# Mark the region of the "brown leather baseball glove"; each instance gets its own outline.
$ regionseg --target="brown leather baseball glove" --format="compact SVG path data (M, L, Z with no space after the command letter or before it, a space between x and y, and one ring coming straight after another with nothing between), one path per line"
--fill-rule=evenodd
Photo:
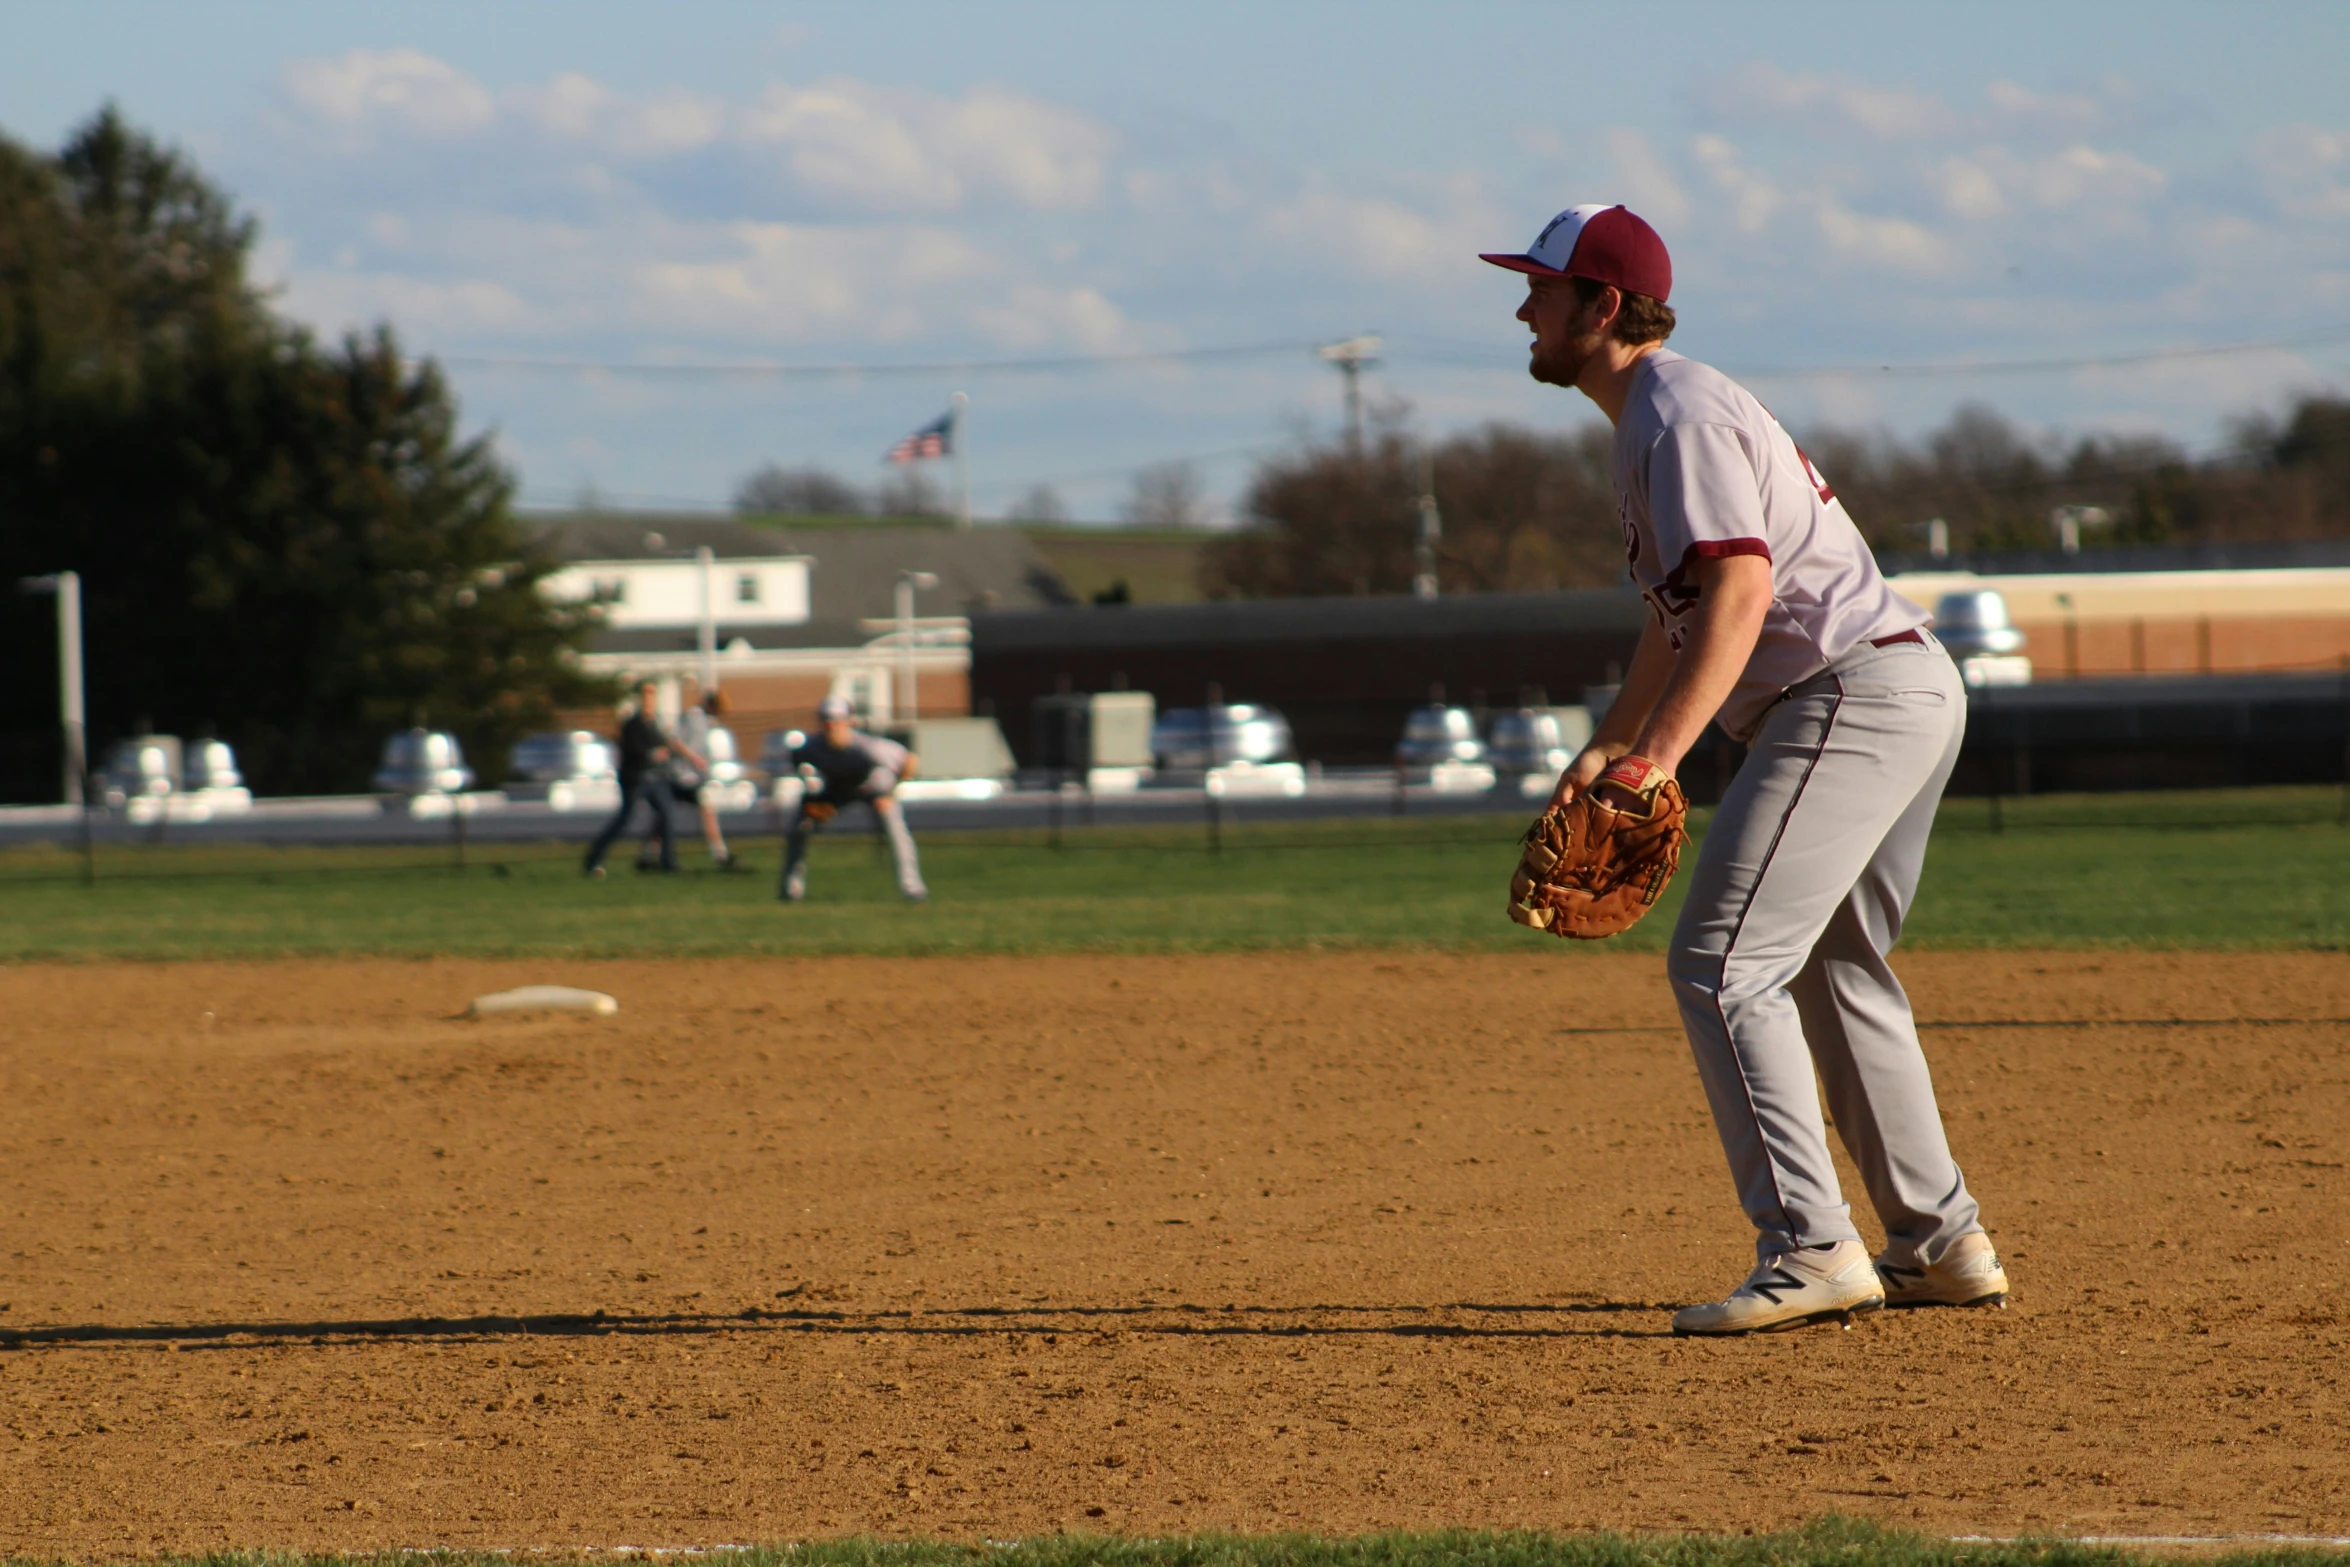
M801 808L802 814L810 820L819 823L830 822L837 813L837 807L829 801L821 799L804 800Z
M1645 758L1627 754L1613 763L1568 804L1547 809L1523 837L1521 858L1511 883L1510 918L1517 923L1573 939L1601 939L1629 929L1655 904L1674 873L1686 838L1686 800L1672 776ZM1631 795L1636 803L1619 808L1597 798L1602 786Z

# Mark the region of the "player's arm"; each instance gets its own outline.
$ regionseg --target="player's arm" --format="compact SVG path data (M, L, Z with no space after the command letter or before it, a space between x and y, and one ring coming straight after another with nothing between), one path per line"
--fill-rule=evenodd
M1634 744L1672 676L1676 659L1662 625L1652 617L1644 626L1617 695L1598 724L1591 739L1561 776L1550 803L1564 805L1583 789L1613 760L1636 749Z
M1770 559L1751 553L1699 559L1692 564L1700 596L1689 618L1686 636L1661 690L1630 743L1630 751L1673 773L1730 695L1751 656L1775 594Z

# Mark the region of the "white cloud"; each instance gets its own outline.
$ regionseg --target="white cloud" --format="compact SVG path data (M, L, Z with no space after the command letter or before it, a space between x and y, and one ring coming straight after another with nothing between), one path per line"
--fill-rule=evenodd
M1527 225L1521 213L1514 228L1467 186L1458 186L1433 203L1411 204L1395 196L1358 193L1316 180L1286 199L1268 200L1255 205L1254 235L1282 258L1320 271L1399 282L1456 283L1470 257Z
M625 99L590 77L568 72L539 87L519 89L508 95L508 112L550 136L589 143L618 156L636 158L660 157L693 149L721 140L727 130L727 111L722 99L678 91L661 93L635 100Z
M1732 225L1741 234L1754 234L1767 225L1782 199L1773 181L1745 166L1737 148L1724 138L1707 134L1696 137L1692 145L1693 155L1718 192L1727 202Z
M1835 255L1870 266L1915 274L1930 274L1947 268L1956 257L1952 245L1921 224L1902 218L1856 212L1831 199L1821 199L1814 210L1820 232Z
M1979 222L2003 216L2010 210L2008 200L1999 180L1979 159L1954 156L1943 161L1934 171L1944 209L1952 216L1963 220Z
M1629 199L1626 204L1654 222L1677 228L1686 224L1691 216L1690 199L1669 166L1646 136L1630 127L1609 131L1605 143Z
M1913 139L1945 135L1959 127L1959 117L1944 101L1932 95L1898 88L1873 87L1837 77L1791 74L1770 61L1758 61L1712 78L1701 86L1700 101L1706 109L1737 122L1843 133L1856 130L1878 138Z
M1990 82L1984 94L1991 110L2009 131L2032 129L2059 135L2080 135L2104 129L2113 120L2111 97L2117 92L2126 93L2127 88L2116 82L2105 97L2086 93L2038 92L2011 81Z
M445 281L396 273L304 268L294 273L284 291L285 306L330 334L365 329L377 321L390 320L411 340L484 332L507 332L530 327L538 312L512 285L486 278L463 278Z
M1944 210L1954 217L1979 224L2029 210L2064 214L2073 224L2133 218L2165 196L2170 181L2166 172L2132 156L2078 144L2038 157L1995 145L1944 160L1932 170Z
M790 224L746 221L692 224L639 214L631 221L588 226L497 217L459 218L410 229L412 272L331 267L293 270L286 303L330 332L388 317L424 343L481 334L542 339L584 332L635 331L668 339L721 339L734 351L828 341L902 342L969 334L1001 351L1056 346L1098 351L1133 347L1136 338L1118 307L1092 286L1042 280L1022 258L935 226Z
M2254 165L2263 186L2280 211L2293 217L2331 223L2350 216L2350 131L2330 131L2307 125L2280 127L2259 138L2253 148Z
M812 188L869 209L908 212L952 210L977 193L1037 211L1091 206L1101 194L1116 140L1106 128L1081 114L1011 91L983 86L958 99L837 79L807 87L773 86L736 120L738 138L747 146L780 149L797 177Z
M295 104L320 120L349 131L401 131L433 137L461 135L488 127L496 115L495 101L485 88L452 65L410 48L385 51L355 50L333 60L294 62L285 72L285 88Z
M806 85L773 84L745 105L683 90L627 95L578 72L496 94L445 60L405 49L351 52L333 59L295 62L284 73L286 96L298 114L351 138L506 141L520 128L576 153L629 165L719 146L783 169L806 191L857 209L900 214L947 212L989 200L1031 210L1071 210L1095 204L1104 187L1117 138L1087 115L1009 89L982 85L958 97L837 78Z
M1730 123L1799 132L1840 141L1856 134L1883 142L1948 142L1973 139L2065 141L2135 130L2158 118L2174 118L2185 111L2174 104L2157 113L2136 84L2112 75L2080 91L2039 90L2005 79L1986 83L1980 108L1963 108L1936 94L1900 87L1883 87L1833 75L1792 73L1769 61L1757 61L1707 79L1698 91L1701 109Z
M1115 140L1105 128L1083 115L1016 93L984 87L945 107L936 136L975 183L1000 190L1039 211L1090 206L1100 194Z
M891 112L855 83L805 89L770 87L761 104L742 118L746 140L780 149L796 179L810 188L878 211L945 211L960 204L964 190L951 163L901 116Z

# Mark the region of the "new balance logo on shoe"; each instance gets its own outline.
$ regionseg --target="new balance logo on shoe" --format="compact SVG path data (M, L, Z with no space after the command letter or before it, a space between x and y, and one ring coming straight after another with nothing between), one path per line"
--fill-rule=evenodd
M1683 1308L1671 1319L1674 1332L1683 1335L1735 1335L1783 1330L1831 1320L1849 1327L1853 1316L1882 1308L1888 1297L1865 1247L1856 1240L1804 1248L1764 1260L1730 1296L1721 1301Z

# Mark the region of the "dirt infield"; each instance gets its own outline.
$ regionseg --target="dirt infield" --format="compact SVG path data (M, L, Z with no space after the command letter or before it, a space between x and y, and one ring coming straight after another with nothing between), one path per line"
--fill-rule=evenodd
M664 1545L854 1533L949 1535L1460 1525L1742 1530L1840 1511L1941 1532L2350 1532L2343 1355L2350 1304L2350 959L2335 955L1927 954L1906 959L1958 1149L2018 1283L2010 1311L1912 1313L1745 1342L1674 1341L1664 1312L1733 1283L1749 1247L1653 956L1540 954L522 964L453 962L18 967L0 970L0 1149L10 1173L0 1297L0 1548L84 1556L217 1546ZM591 984L623 999L617 1019L451 1020L473 993L536 980Z

